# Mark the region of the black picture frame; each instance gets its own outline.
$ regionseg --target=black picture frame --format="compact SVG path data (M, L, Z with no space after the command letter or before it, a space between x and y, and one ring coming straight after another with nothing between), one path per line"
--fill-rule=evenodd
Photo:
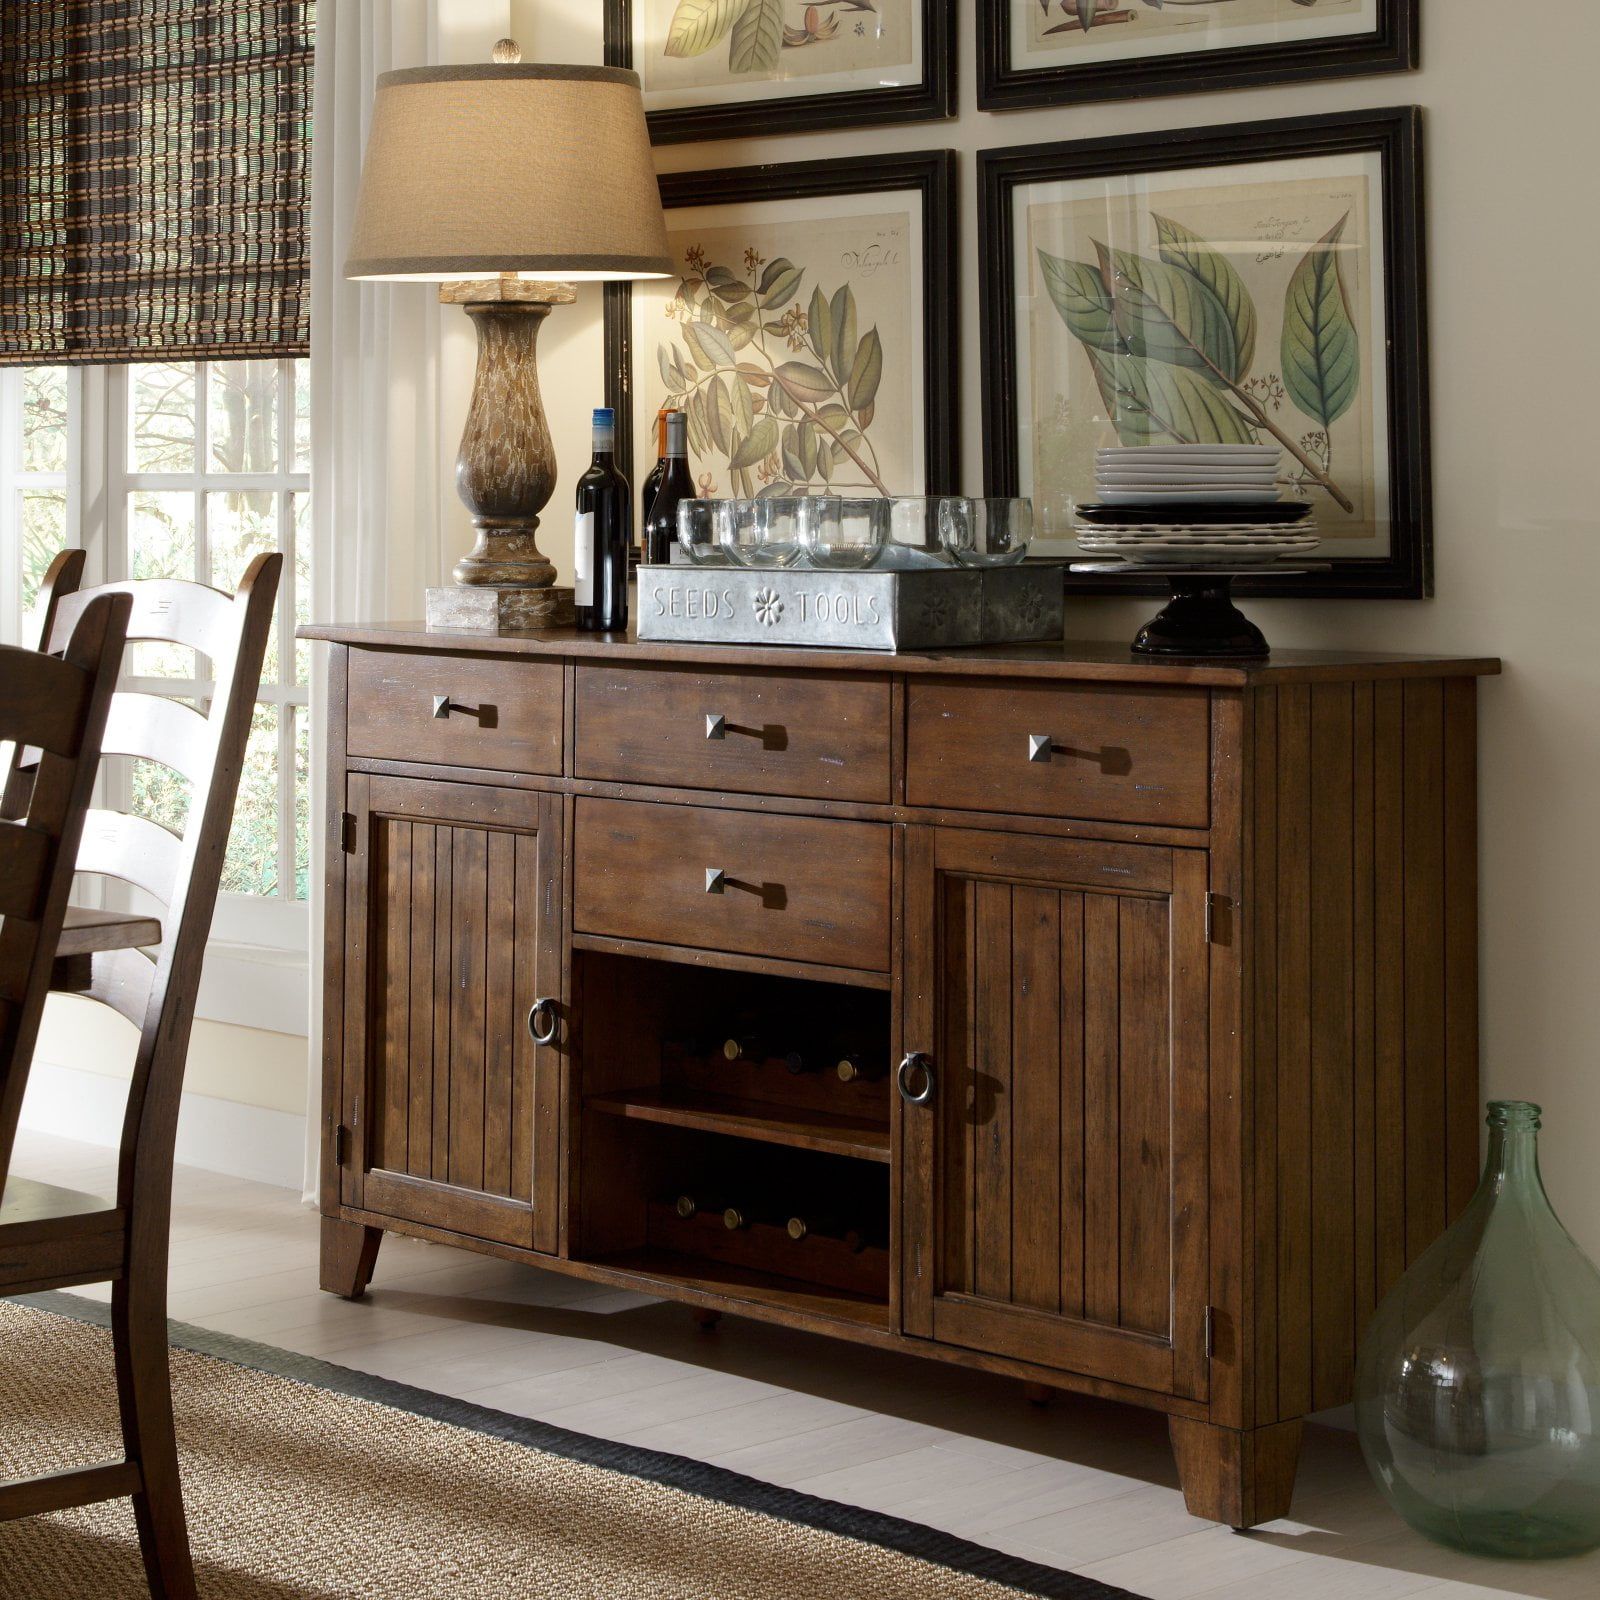
M653 143L664 144L822 131L843 128L953 119L958 109L958 55L955 7L951 0L921 0L924 76L921 84L773 98L762 102L716 103L648 112L647 121ZM604 58L607 65L634 68L632 0L604 0Z
M664 208L910 191L920 194L923 220L924 450L927 494L955 493L960 474L958 157L954 151L934 151L662 174L659 180ZM626 282L606 285L604 311L606 402L617 414L617 461L632 464L636 438L632 290Z
M1432 499L1422 126L1420 108L1401 107L1179 130L1036 147L980 151L980 284L985 484L989 496L1016 495L1021 481L1016 347L1014 191L1025 185L1068 179L1252 163L1273 159L1376 152L1380 159L1383 194L1391 549L1383 558L1339 558L1327 572L1237 580L1236 593L1257 596L1421 599L1433 594ZM1087 592L1164 593L1168 585L1158 575L1068 574L1068 589Z
M1416 70L1420 60L1420 0L1378 0L1378 26L1372 33L1124 60L1018 70L1012 63L1011 0L977 0L979 44L978 106L989 111L1109 101L1255 87Z

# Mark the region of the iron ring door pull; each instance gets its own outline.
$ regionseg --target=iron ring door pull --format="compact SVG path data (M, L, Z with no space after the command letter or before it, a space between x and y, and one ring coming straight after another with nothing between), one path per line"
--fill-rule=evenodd
M536 1000L528 1014L527 1025L530 1036L536 1045L549 1046L555 1042L560 1028L559 1006L554 998L543 997Z
M907 1053L900 1063L896 1073L896 1085L901 1098L909 1105L927 1105L933 1100L936 1086L936 1073L933 1060L929 1055L919 1052ZM919 1091L912 1088L912 1081L919 1073L922 1078L922 1086Z

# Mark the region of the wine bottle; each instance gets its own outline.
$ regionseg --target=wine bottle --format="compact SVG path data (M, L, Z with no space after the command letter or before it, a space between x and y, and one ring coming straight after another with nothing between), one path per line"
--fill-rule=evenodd
M723 1044L723 1057L730 1062L744 1061L754 1064L775 1060L782 1062L790 1073L798 1075L812 1069L804 1053L794 1049L783 1049L770 1039L758 1034L746 1034L729 1037Z
M589 631L626 631L628 624L628 553L632 538L632 497L628 482L615 463L615 413L607 407L594 411L594 461L578 483L575 537L575 618L578 629Z
M843 1056L838 1060L836 1068L837 1075L841 1082L875 1081L885 1076L886 1068L883 1064L858 1053L851 1053Z
M855 1254L863 1253L869 1243L864 1230L847 1224L836 1218L811 1218L796 1214L787 1220L786 1231L790 1239L798 1243L810 1237L827 1238L843 1244Z
M739 1231L749 1227L750 1221L748 1214L738 1206L730 1206L723 1211L724 1226L729 1231Z
M696 1216L700 1208L698 1203L691 1194L682 1194L677 1197L675 1204L675 1209L679 1218L688 1220Z
M670 408L663 407L658 413L657 424L658 456L643 484L640 499L640 530L647 529L656 496L667 473L667 420L671 413Z
M669 564L678 533L678 508L683 501L695 497L695 488L687 457L687 415L681 411L667 412L666 435L666 468L646 523L644 537L644 563L654 565Z

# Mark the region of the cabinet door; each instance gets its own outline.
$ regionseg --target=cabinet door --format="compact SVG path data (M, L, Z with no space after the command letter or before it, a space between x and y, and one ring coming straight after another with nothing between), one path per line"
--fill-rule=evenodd
M355 775L349 779L349 807L355 818L355 849L347 870L344 1120L355 1135L341 1185L346 1204L476 1237L546 1251L558 1248L560 1037L548 1047L535 1044L529 1015L541 997L561 1003L561 804L558 796L453 783Z
M1207 1253L1207 1029L1206 856L1201 852L947 829L911 828L907 846L905 1044L933 1058L932 1096L900 1107L905 1179L902 1204L904 1318L908 1333L1155 1391L1204 1398ZM902 1069L902 1096L926 1089L922 1074Z

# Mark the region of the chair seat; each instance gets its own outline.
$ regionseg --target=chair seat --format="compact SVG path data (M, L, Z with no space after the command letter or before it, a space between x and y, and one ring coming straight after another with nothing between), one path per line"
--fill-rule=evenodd
M125 948L148 948L161 943L161 925L155 916L68 906L62 932L57 944L57 957L74 956Z
M27 1240L115 1231L123 1225L123 1212L103 1196L72 1190L14 1175L6 1180L0 1202L0 1243L19 1243Z

